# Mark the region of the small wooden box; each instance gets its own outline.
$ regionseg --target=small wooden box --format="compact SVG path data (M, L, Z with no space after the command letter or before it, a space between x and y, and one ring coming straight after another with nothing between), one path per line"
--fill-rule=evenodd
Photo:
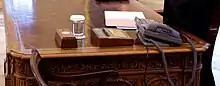
M57 29L55 36L55 40L58 47L63 48L77 48L77 41L75 37L72 32L68 29Z
M125 32L123 30L117 29L100 28L94 28L93 30L92 28L91 35L91 41L92 45L100 47L104 47L119 46L132 46L134 44L134 40ZM109 30L111 33L113 30L113 34L106 33L106 30Z

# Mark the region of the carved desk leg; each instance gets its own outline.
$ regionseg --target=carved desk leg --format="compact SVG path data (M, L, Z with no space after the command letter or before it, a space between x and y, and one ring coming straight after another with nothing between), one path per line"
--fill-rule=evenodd
M14 86L14 78L12 74L13 70L13 62L12 58L9 54L5 55L7 56L5 62L4 61L4 66L5 80L5 86Z
M4 65L6 66L4 66L6 70L5 73L6 74L5 79L5 85L8 86L38 86L38 85L35 79L32 74L32 73L30 69L29 60L24 60L12 57L11 55L7 54L7 59Z

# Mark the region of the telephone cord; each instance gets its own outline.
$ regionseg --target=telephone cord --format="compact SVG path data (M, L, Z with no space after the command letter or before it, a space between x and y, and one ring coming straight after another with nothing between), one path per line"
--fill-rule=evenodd
M160 46L156 42L157 42L151 39L145 38L145 40L149 41L150 42L153 43L156 47L161 55L162 57L162 61L163 61L164 69L167 76L167 79L170 85L172 86L174 86L174 84L173 81L170 79L170 76L168 71L168 68L167 68L167 62L166 62L166 58L164 53ZM140 40L144 45L147 46L147 44L143 41L142 37L139 34L137 34ZM145 73L146 73L146 69L145 69ZM146 84L145 85L146 86ZM148 53L148 52L147 52ZM147 64L146 64L147 65ZM146 68L146 67L145 67ZM146 76L146 75L145 75ZM144 77L145 78L145 77ZM146 82L145 82L146 83Z
M188 83L187 84L188 86L192 86L192 84L194 81L196 74L197 58L197 52L194 44L193 43L186 35L182 34L187 40L187 41L190 45L192 49L193 53L193 59L194 59L193 63L192 76Z

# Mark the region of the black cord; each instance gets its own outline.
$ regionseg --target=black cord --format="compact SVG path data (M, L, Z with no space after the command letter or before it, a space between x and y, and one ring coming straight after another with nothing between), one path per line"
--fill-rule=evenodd
M143 37L140 36L139 31L137 32L138 34L137 35L140 41L146 46L147 50L147 54L146 58L147 56L146 60L147 60L149 56L148 57L149 49L147 45L149 45L145 42L144 41ZM144 86L147 86L146 80L147 68L148 61L146 61L144 75L143 79L144 81Z
M144 86L147 86L146 79L147 71L148 61L147 60L149 56L148 53L149 53L149 49L147 45L149 44L146 42L144 42L143 37L140 36L139 31L138 29L137 32L138 33L137 36L138 36L140 41L146 46L147 51L146 55L147 53L146 60L145 67L143 81L144 79ZM143 23L142 20L141 22Z
M151 39L147 38L140 37L142 36L139 34L137 34L137 35L142 43L146 46L147 46L147 43L144 42L144 40L148 41L154 44L158 50L162 57L162 59L164 67L165 72L167 76L167 79L171 86L174 86L174 84L172 80L171 81L170 77L167 66L166 58L164 53L160 46L156 43L157 42ZM145 69L146 70L146 66ZM146 73L146 71L144 72ZM146 86L146 84L144 85ZM147 49L148 49L148 48L147 47ZM145 78L145 77L144 76L144 78ZM145 81L145 83L146 83L146 82Z
M157 42L151 39L148 40L153 43L156 47L160 53L161 54L164 67L165 72L167 76L167 79L171 86L174 86L174 84L172 80L170 78L169 72L168 71L166 58L164 53L160 46L156 43Z
M144 74L144 86L147 86L146 79L146 73L147 75L146 71L147 72L148 60L147 62L148 56L149 58L148 52L149 54L149 50L148 46L146 46L147 52L147 54L146 59L147 57L146 62L146 64ZM147 45L147 43L145 44Z
M193 62L192 76L188 83L187 84L188 86L192 86L192 84L194 81L196 74L197 58L197 52L194 44L193 43L186 35L182 34L187 40L191 47L192 47L193 54L194 64Z
M160 47L156 42L157 41L155 41L151 39L141 37L139 33L138 35L137 33L138 37L142 43L146 46L147 46L147 43L143 41L145 40L150 42L154 44L155 45L162 56L162 60L164 65L164 69L166 73L168 81L169 82L171 86L174 86L174 84L170 78L170 76L168 72L167 64L164 52L163 51ZM191 86L194 81L195 77L196 70L197 60L197 52L194 44L193 43L186 35L182 34L186 39L188 43L189 43L192 48L194 61L193 63L192 76L188 83L186 84L189 86ZM147 67L147 63L145 69L144 80L145 80ZM147 59L148 57L148 46L147 48ZM147 86L146 83L145 81L145 85L146 86Z

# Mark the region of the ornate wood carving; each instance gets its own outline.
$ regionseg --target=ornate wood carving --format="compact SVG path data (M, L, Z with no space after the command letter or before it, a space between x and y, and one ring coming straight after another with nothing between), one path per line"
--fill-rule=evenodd
M26 69L25 71L26 67L25 62L21 60L17 59L16 58L14 62L15 64L14 65L15 69L15 73L21 75L25 76L26 74Z
M28 76L32 77L33 75L30 68L29 61L30 60L13 59L14 61L13 60L14 66L14 70L15 74L19 75L20 76Z
M133 86L137 86L137 79L128 79L128 80Z
M71 62L71 59L63 60L65 59L58 59L51 61L53 60L47 61L49 60L45 61L45 64L49 64L48 62L52 62L50 64L51 64L50 66L52 73L59 73L72 72L76 73L93 71L97 71L109 69L127 70L133 70L131 69L141 70L145 69L147 62L147 69L150 70L163 70L163 62L162 62L160 57L154 57L146 59L146 57L142 55L142 59L130 59L122 61L118 60L102 60L96 59L96 61L86 62L84 62L83 61L87 60L91 60L89 59L84 58L80 60L72 60ZM180 58L178 58L174 56L169 56L168 54L167 58L168 68L174 69L178 69L183 68L184 60ZM140 58L141 58L141 56L139 57L138 56L134 58ZM83 62L83 63L78 63L81 62Z
M35 79L35 77L28 77L26 81L26 86L39 86L39 85Z
M191 56L184 57L186 58L186 63L185 68L192 68L193 64L193 60L194 62L193 57L191 53ZM197 67L199 67L202 63L201 62L202 58L201 60L201 55L198 55L197 62Z
M26 86L26 79L24 78L17 78L16 76L15 80L16 86Z
M13 76L11 76L7 75L5 78L5 86L14 86L13 83Z
M152 74L146 77L146 81L148 86L169 86L169 81L168 83L167 78L165 74ZM181 73L170 73L171 77L171 79L175 85L176 86L182 86L183 85L181 81L182 75L181 77ZM144 81L142 78L143 82L144 84Z
M193 86L200 86L200 71L199 69L196 73L196 76L194 81ZM191 77L192 73L191 75L191 72L185 72L184 81L184 86L187 86L187 83Z
M138 72L145 70L146 65L147 63L147 70L148 72L146 78L148 86L168 85L168 82L167 82L165 73L161 72L155 72L159 70L163 72L163 64L160 56L158 55L153 55L146 59L146 56L123 56L122 58L114 57L101 57L79 58L75 58L67 59L69 58L62 59L64 58L54 59L43 59L40 64L44 66L41 67L46 67L45 71L49 71L55 74L60 73L69 73L74 74L85 72L97 71L101 70L110 69L117 69L120 71L133 72L133 74L129 75L122 75L121 78L125 79L132 83L133 85L134 86L142 86L144 81L143 80L143 74ZM189 67L189 68L193 65L188 63L192 60L192 59L191 55L187 54L166 54L169 71L170 70L178 69L179 71L176 71L170 72L171 77L177 86L181 86L185 85L186 81L188 81L191 76L191 72L184 73L180 71L180 70ZM9 82L13 82L15 84L8 84L5 86L38 86L38 85L31 72L28 60L16 59L15 58L8 61L13 63L14 69L14 73L12 70L12 74L9 74L9 76L10 78L5 81ZM98 80L99 79L90 79L92 80L82 81L77 81L73 82L73 81L70 83L78 83L78 86L81 86L81 84L85 84L89 86L97 86ZM197 70L197 75L194 86L199 86L198 82L199 82L200 77L199 76L200 70ZM11 76L15 77L15 81L14 82L12 77L10 77ZM200 60L198 60L198 64L201 64ZM60 82L56 82L54 83L58 83ZM177 58L180 57L182 58ZM92 58L94 59L89 59Z

